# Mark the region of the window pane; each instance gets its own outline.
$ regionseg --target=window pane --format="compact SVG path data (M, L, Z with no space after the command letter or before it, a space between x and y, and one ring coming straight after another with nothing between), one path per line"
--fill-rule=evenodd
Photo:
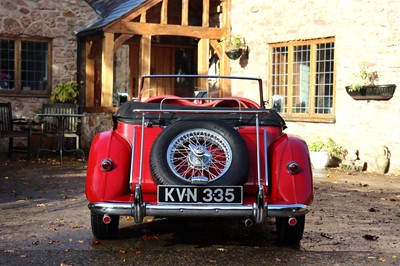
M273 48L272 71L272 94L273 108L277 110L278 112L287 113L288 76L288 47L280 47L276 48Z
M315 113L320 114L325 114L332 113L333 99L333 86L334 64L334 43L325 43L321 44L317 44L316 72L315 81Z
M293 77L292 108L293 113L309 113L309 104L310 82L310 45L304 45L300 46L294 46L293 73Z
M15 44L13 40L0 40L0 90L3 90L14 89L15 79L15 75L14 71L15 67L14 54L15 48Z
M47 81L48 75L47 71L48 67L48 43L44 42L22 42L21 59L21 74L22 90L30 90L41 91L47 89Z

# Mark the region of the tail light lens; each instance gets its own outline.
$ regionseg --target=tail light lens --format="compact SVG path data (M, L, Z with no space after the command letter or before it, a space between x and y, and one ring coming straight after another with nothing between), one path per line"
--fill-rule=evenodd
M104 158L100 164L100 169L101 167L102 171L106 172L110 171L114 168L113 161L111 159L107 158L105 160Z
M294 162L290 162L289 164L288 162L287 169L290 174L298 174L300 171L300 167L298 163Z

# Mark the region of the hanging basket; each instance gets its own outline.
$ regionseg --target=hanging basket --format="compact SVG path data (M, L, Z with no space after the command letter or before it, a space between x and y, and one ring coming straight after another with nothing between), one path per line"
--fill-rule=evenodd
M384 85L367 85L363 86L360 90L352 91L350 86L345 87L347 92L353 99L358 100L388 100L392 98L395 91L396 85L394 84L386 84Z
M232 60L237 60L242 54L242 49L233 49L225 52L228 58Z

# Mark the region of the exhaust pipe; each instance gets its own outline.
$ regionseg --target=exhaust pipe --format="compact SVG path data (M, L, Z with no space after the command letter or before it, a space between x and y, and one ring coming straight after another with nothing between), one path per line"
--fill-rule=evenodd
M253 220L248 218L249 219L246 219L243 221L245 226L247 227L251 227L253 224Z

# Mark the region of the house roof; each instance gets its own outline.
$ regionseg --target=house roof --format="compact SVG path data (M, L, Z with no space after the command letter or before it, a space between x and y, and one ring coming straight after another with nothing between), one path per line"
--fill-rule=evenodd
M86 32L98 30L111 23L115 21L126 14L146 1L147 0L112 0L114 1L106 0L84 0L100 15L99 17L80 28L74 33L78 34L82 34Z

